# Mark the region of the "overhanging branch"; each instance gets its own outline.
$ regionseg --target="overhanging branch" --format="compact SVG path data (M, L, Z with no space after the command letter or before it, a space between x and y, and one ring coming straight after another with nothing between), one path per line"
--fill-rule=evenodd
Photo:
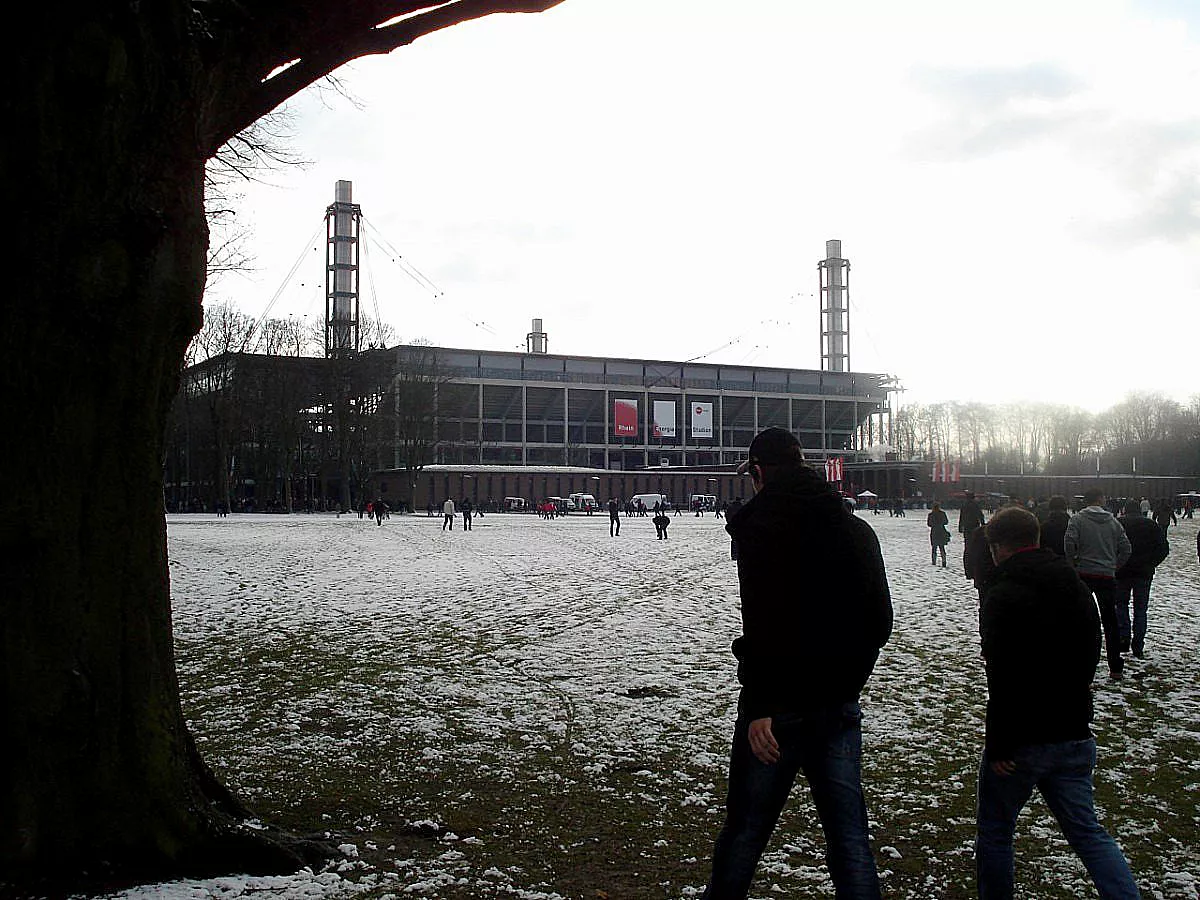
M305 35L310 51L296 53L296 63L257 85L238 85L233 89L241 92L241 97L225 98L210 131L212 148L216 148L305 88L352 60L371 55L385 54L434 32L472 20L499 13L538 13L558 5L563 0L455 0L412 15L413 8L428 8L430 4L368 2L360 5L350 4L342 8L338 21L347 24L347 28ZM384 27L379 24L406 14L402 19ZM363 13L371 13L371 19L366 19Z

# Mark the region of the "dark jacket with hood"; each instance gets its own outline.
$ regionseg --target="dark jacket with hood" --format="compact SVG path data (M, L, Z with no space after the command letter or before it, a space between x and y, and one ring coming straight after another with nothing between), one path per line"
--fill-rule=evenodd
M1132 578L1147 579L1152 578L1156 567L1169 555L1169 544L1165 531L1155 522L1139 514L1125 514L1117 519L1123 527L1131 545L1131 553L1124 565L1116 572L1117 578Z
M991 760L1010 760L1021 746L1088 739L1093 712L1091 685L1100 656L1101 634L1099 618L1092 595L1065 559L1042 547L1019 552L1000 564L985 591L981 606L980 631L988 685L986 749Z
M964 551L964 565L966 576L972 579L981 600L987 586L996 571L996 567L992 558L985 528L978 528L968 537Z
M730 514L726 528L736 544L744 634L732 643L742 689L738 709L752 719L788 712L812 711L857 699L892 628L892 604L879 544L872 527L847 510L838 496L812 469L779 470L739 511Z
M967 535L985 524L984 515L978 501L973 498L969 498L961 505L958 522L958 532Z
M951 535L948 529L949 520L947 515L943 509L939 508L927 514L927 526L930 530L930 542L932 547L945 546L951 541Z
M1057 556L1064 556L1064 537L1071 518L1069 513L1064 510L1051 510L1041 525L1041 532L1040 545L1044 548L1052 550Z

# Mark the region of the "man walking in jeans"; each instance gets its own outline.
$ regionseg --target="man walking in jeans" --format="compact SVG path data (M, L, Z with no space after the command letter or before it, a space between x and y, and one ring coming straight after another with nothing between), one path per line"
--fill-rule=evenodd
M1040 545L1037 517L1015 506L997 512L985 529L996 571L982 599L980 628L988 691L985 747L978 775L976 859L980 900L1010 900L1014 895L1014 831L1020 812L1036 786L1095 884L1101 900L1138 900L1139 893L1127 862L1114 840L1097 821L1094 805L1092 775L1096 760L1096 743L1089 729L1093 714L1091 684L1100 655L1100 628L1092 595L1066 561Z
M1124 529L1131 544L1131 554L1125 564L1116 572L1116 610L1122 650L1131 649L1135 658L1144 659L1144 648L1148 622L1148 605L1155 568L1168 557L1170 549L1166 533L1157 523L1142 516L1138 502L1130 499L1124 505L1123 514L1118 520ZM1132 630L1130 618L1130 599L1133 607Z
M1095 597L1102 625L1110 679L1120 679L1123 671L1122 646L1116 611L1116 573L1127 561L1131 553L1131 545L1124 528L1105 507L1105 495L1099 487L1093 487L1083 493L1085 508L1071 518L1064 536L1065 559L1077 570L1080 578Z
M759 859L768 842L797 774L804 773L825 835L827 864L838 899L878 900L881 888L868 840L867 814L861 786L861 714L858 697L893 626L891 598L878 542L871 527L851 513L824 480L804 464L799 440L785 429L769 428L757 435L739 472L749 475L756 495L736 511L729 511L726 528L735 542L742 609L742 635L733 642L741 688L730 761L726 819L715 844L706 900L745 899Z

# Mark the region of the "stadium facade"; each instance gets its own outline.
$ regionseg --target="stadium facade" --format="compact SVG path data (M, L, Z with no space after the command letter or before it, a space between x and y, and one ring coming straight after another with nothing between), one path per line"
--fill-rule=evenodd
M873 438L887 412L888 377L874 374L580 356L530 352L500 352L442 348L419 348L436 353L441 380L435 400L436 462L448 464L577 466L625 471L656 467L723 467L743 460L753 436L763 428L775 425L796 433L810 459L850 453ZM396 348L398 368L404 368L405 347Z
M412 369L406 355L436 356L438 377L434 400L433 439L427 465L417 474L400 468L401 446L395 448L396 468L376 472L372 490L390 503L421 508L449 497L494 504L511 495L530 502L577 492L621 498L644 492L662 492L677 502L704 493L727 501L747 491L732 469L746 457L752 437L763 428L776 425L797 434L811 463L833 456L854 460L857 448L881 439L886 422L891 378L877 374L549 354L536 319L527 352L501 352L446 348L395 348L397 373Z

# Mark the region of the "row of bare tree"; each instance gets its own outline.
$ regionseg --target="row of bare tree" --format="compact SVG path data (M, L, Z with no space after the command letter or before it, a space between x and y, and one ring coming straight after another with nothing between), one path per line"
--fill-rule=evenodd
M1081 474L1101 469L1107 472L1136 471L1143 474L1184 475L1200 472L1200 393L1184 405L1159 393L1132 393L1109 409L1093 414L1076 407L1046 403L1024 402L1001 405L949 402L904 406L896 415L893 432L894 445L901 458L960 460L969 471L1017 472L1055 474Z
M433 451L435 397L443 378L435 350L420 344L408 345L401 355L385 348L397 342L391 325L364 318L360 325L363 351L344 358L324 358L324 329L295 318L255 320L228 303L206 307L203 326L190 345L168 436L165 477L167 507L175 510L229 508L251 496L256 508L291 512L298 508L347 510L364 502L370 475L381 468L419 469Z

